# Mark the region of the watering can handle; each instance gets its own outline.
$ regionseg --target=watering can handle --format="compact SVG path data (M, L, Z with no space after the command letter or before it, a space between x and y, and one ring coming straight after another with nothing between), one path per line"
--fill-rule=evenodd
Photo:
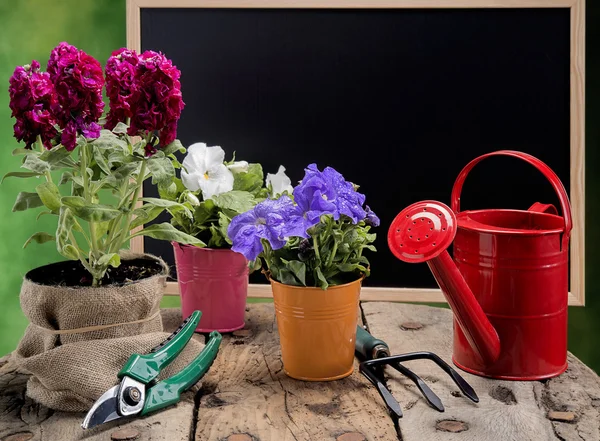
M563 239L563 248L567 246L572 226L572 218L569 199L565 189L561 181L551 168L540 160L528 154L522 152L509 150L502 150L483 155L473 160L465 166L458 176L454 184L451 195L451 208L456 213L460 213L460 199L462 188L468 174L474 166L484 159L491 156L511 156L521 159L537 168L550 182L556 193L559 199L564 220L565 225Z

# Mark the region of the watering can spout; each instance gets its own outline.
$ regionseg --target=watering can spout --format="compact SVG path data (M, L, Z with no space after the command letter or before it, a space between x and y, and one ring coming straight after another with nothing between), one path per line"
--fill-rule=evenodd
M427 262L432 272L452 310L459 325L472 348L481 358L487 366L498 359L501 347L498 334L488 319L479 303L453 261L448 252L444 250L438 257Z
M457 223L455 215L449 207L436 201L424 201L413 204L405 209L394 219L388 232L388 245L395 256L403 261L413 263L427 262L436 280L455 315L456 320L472 348L486 365L491 364L499 358L501 346L498 334L488 319L473 293L447 251L455 236Z

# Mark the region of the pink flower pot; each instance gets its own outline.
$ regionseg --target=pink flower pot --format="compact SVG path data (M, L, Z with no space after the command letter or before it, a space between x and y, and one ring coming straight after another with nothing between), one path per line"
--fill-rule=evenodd
M195 310L202 311L202 317L196 331L205 333L215 330L221 332L229 332L243 328L245 324L244 319L248 285L248 262L243 255L227 249L218 249L202 248L171 242L174 248L178 281L181 299L182 316L187 317Z

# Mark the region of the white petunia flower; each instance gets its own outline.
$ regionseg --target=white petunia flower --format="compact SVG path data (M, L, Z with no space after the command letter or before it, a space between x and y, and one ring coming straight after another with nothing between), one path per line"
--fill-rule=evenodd
M235 161L234 163L227 166L229 170L233 172L233 173L248 172L249 167L249 163L246 161Z
M220 146L207 147L205 143L195 143L188 148L188 152L182 163L184 168L181 172L181 177L183 185L188 189L192 191L201 190L204 200L209 199L215 196L232 190L234 179L232 172L223 164L225 153Z
M266 186L268 187L270 183L272 187L272 196L283 194L284 190L288 192L288 194L292 194L293 188L291 185L291 180L285 173L285 166L280 165L278 170L276 174L267 174L266 181Z

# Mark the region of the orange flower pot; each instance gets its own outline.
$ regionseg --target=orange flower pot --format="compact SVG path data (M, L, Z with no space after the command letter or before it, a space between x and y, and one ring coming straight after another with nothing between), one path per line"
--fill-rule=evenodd
M349 376L353 371L356 331L359 300L362 278L350 283L331 287L326 290L316 287L303 287L286 285L270 279L273 295L280 340L284 371L292 378L308 381L331 381Z

